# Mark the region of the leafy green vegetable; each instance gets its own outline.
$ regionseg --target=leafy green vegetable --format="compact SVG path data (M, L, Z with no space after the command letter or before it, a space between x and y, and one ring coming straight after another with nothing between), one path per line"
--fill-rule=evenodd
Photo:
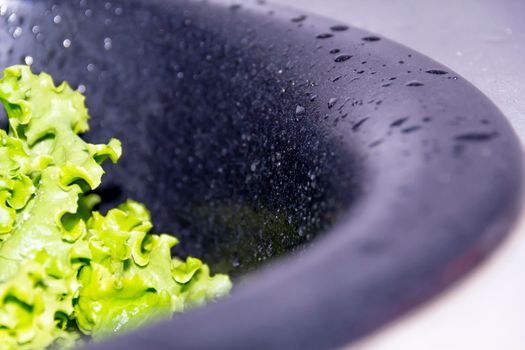
M171 249L178 241L172 235L151 235L152 224L147 209L137 202L129 201L103 215L93 209L100 199L89 192L99 186L104 172L101 165L106 158L116 163L121 154L121 143L114 138L107 144L95 145L84 142L78 134L88 130L88 115L83 96L64 83L56 87L48 74L34 75L27 66L14 66L4 70L4 75L0 82L0 97L9 117L9 131L0 130L0 344L7 349L43 349L50 346L69 348L82 341L82 333L98 340L136 328L226 295L232 287L226 275L210 276L209 268L198 259L189 257L185 261L171 257Z

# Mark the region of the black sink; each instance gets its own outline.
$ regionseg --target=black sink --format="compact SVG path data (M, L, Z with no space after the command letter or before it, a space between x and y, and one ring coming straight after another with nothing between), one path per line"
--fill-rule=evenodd
M124 155L118 166L109 168L101 193L105 200L103 210L129 197L145 203L151 209L157 232L174 232L183 242L175 248L178 255L192 254L209 262L214 271L232 275L237 283L231 297L157 325L90 347L94 349L328 349L352 342L436 294L470 270L499 244L519 212L523 173L520 145L504 117L482 94L454 72L424 56L379 36L326 19L258 2L236 5L218 1L158 0L94 1L8 0L0 9L0 66L31 62L34 71L45 71L85 92L92 119L88 140L104 142L114 135L123 141Z

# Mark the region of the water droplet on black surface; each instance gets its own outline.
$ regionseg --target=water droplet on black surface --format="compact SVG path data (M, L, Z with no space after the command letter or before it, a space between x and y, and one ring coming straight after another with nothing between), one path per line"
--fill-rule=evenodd
M421 129L421 127L419 126L412 126L410 127L405 128L401 131L406 134L412 133Z
M338 63L344 62L352 58L352 55L344 54L340 55L339 55L333 60Z
M104 40L104 49L106 50L110 50L112 47L112 39L108 37L107 36Z
M419 87L424 85L424 84L418 81L411 81L407 83L406 86L411 87Z
M34 61L32 56L25 56L24 61L25 64L29 66L31 66L32 65Z
M316 38L319 39L327 39L333 37L334 35L330 33L324 33L317 35Z
M296 108L295 114L297 115L301 115L305 113L305 108L302 106L298 105Z
M382 39L376 36L369 36L367 37L363 37L362 40L368 42L376 42L381 40Z
M12 35L13 38L15 39L19 38L22 34L23 31L21 27L16 27L13 32Z
M448 74L448 72L441 70L435 69L431 69L433 70L427 70L426 73L437 75L443 75Z
M293 22L298 23L303 21L306 20L307 16L305 15L301 15L296 17L295 17L290 20Z
M377 140L369 144L369 148L373 148L378 146L384 142L384 140L382 139L378 139L380 140Z
M483 142L488 141L498 136L498 133L494 132L486 133L488 132L472 132L470 133L465 133L455 136L455 140L459 141L468 142Z
M367 117L365 118L364 118L357 122L352 126L352 130L354 131L358 131L361 127L369 118Z
M335 25L331 27L330 26L330 31L331 30L335 32L341 32L345 31L349 29L349 27L345 25Z
M13 14L10 14L7 20L8 23L10 24L15 22L17 17L16 13L11 13Z
M401 118L396 120L389 125L392 127L398 127L400 126L408 120L408 117L403 117L405 118Z

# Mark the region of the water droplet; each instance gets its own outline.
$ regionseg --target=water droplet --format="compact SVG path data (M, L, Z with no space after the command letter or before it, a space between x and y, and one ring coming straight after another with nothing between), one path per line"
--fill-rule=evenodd
M410 127L409 127L402 129L402 133L408 134L419 130L422 128L419 126L412 126Z
M119 16L122 15L123 11L124 10L120 7L116 7L114 11L115 15Z
M77 90L81 93L85 93L86 89L86 86L82 84L79 84Z
M338 98L331 98L328 102L328 107L329 109L333 108L336 104L338 100L336 99Z
M94 12L90 9L87 9L84 13L86 17L91 17L93 13Z
M24 59L25 64L29 66L31 66L32 65L34 61L32 56L26 56Z
M352 130L354 131L358 131L361 127L369 118L367 117L365 118L364 118L357 122L352 126Z
M362 40L368 42L376 42L381 40L382 39L376 36L366 36L368 37L363 37Z
M314 95L316 94L312 95L310 98L310 101L313 102L317 99L318 95Z
M293 22L298 23L303 21L308 17L305 15L302 15L295 17L290 20Z
M411 81L406 84L406 86L411 87L419 87L424 85L424 84L418 81L414 81L416 80L412 81Z
M71 45L71 40L69 39L65 39L63 42L63 47L65 48L69 48Z
M7 22L10 24L16 21L17 16L16 13L13 13L8 17Z
M110 2L106 2L105 5L105 9L107 10L111 9L112 5Z
M56 15L55 17L54 15L53 22L56 24L58 24L62 22L62 17L60 15Z
M95 65L91 63L89 63L86 68L89 72L93 72L95 69Z
M104 40L104 46L105 50L110 50L112 47L112 39L108 37L107 36Z
M1 17L5 16L5 15L7 12L7 6L6 4L2 4L0 7L0 16L3 16Z
M20 37L21 36L23 31L21 27L16 27L13 32L12 35L14 39L15 37L15 39Z
M40 31L40 27L36 25L34 26L33 26L31 30L33 34L38 34Z
M331 27L330 26L330 31L331 30L335 32L340 32L345 31L349 29L349 27L345 25L335 25Z
M258 162L253 162L250 167L250 170L253 172L255 172L257 168Z
M404 117L406 118L401 118L396 120L389 125L392 127L398 127L405 123L408 119L408 117Z
M301 115L305 113L305 108L303 106L297 105L295 113L297 115Z
M437 75L444 75L449 73L447 72L442 70L434 69L430 69L432 70L427 70L426 73Z
M333 49L328 52L331 54L336 54L342 51L339 49Z
M465 133L455 136L455 140L459 141L468 142L483 142L488 141L498 136L498 132L492 132L488 133L486 132L471 132L469 133Z
M339 55L333 60L338 63L344 62L352 58L352 55L344 54L340 55Z
M178 79L183 79L184 77L184 73L182 72L178 72L176 75Z
M333 37L334 35L330 33L324 33L317 35L316 38L319 39L327 39Z
M382 139L378 139L380 140L377 140L369 144L369 148L373 148L378 146L384 142L384 140Z

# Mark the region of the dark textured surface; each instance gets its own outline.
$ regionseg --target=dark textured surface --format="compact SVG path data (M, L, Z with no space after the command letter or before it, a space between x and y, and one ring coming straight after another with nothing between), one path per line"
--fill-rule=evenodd
M159 230L176 232L185 244L178 250L206 258L215 269L240 276L269 258L294 250L303 252L281 260L242 280L231 298L95 348L166 349L170 347L236 349L257 348L314 349L335 347L366 333L436 293L467 271L496 245L515 217L521 185L521 155L515 137L503 117L481 94L454 73L427 58L377 36L322 19L258 3L248 7L180 1L109 2L63 1L58 6L46 1L11 1L2 16L0 56L1 65L30 61L36 70L45 69L58 79L85 86L94 126L88 138L102 141L113 135L123 139L125 155L119 167L109 169L105 194L109 204L129 196L145 202L150 207Z

